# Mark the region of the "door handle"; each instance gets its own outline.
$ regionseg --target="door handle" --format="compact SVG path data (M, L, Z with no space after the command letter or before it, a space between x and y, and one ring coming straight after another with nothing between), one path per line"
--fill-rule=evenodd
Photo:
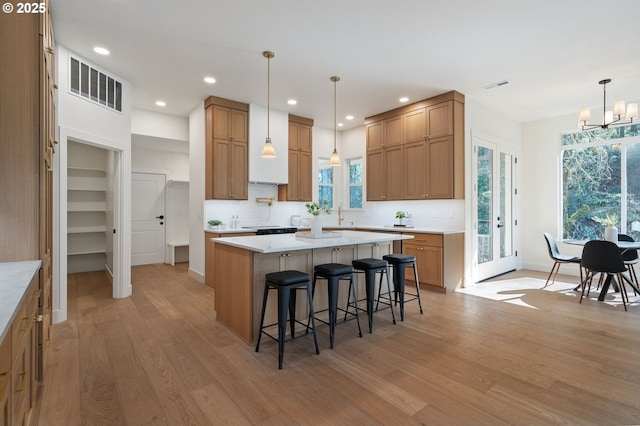
M160 215L160 216L155 217L159 219L164 219L164 215Z

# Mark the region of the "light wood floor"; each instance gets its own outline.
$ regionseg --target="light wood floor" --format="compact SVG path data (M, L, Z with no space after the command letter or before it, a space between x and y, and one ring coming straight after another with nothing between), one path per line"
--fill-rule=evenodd
M214 290L187 277L187 264L135 267L132 272L133 296L127 299L111 300L111 289L101 272L71 275L68 287L69 321L56 325L40 401L33 414L38 425L112 425L255 424L266 425L305 424L408 425L417 424L530 424L640 424L640 296L633 297L628 313L619 305L586 300L580 305L569 283L541 291L545 274L521 272L497 279L509 288L499 293L506 301L459 293L441 294L423 290L424 315L419 315L416 302L406 305L406 321L391 325L388 310L376 314L373 334L357 337L355 321L337 325L335 350L329 350L327 326L319 325L320 356L315 354L310 337L286 344L284 370L277 370L277 350L274 342L263 343L259 354L216 321L213 306ZM558 277L573 283L573 277ZM540 279L518 281L529 276Z

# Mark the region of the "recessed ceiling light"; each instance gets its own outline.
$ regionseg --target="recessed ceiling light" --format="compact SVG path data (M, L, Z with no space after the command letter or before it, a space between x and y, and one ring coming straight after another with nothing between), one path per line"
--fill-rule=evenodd
M209 84L214 84L216 81L216 79L210 76L208 76L204 78L204 81Z
M166 102L159 100L158 99L155 104L160 107L164 107L166 106Z
M341 127L343 126L343 123L338 123L338 126Z
M93 50L97 53L101 55L108 55L110 54L109 50L103 47L96 46Z
M352 115L347 115L345 118L348 120L353 120L354 118L354 116Z
M298 102L294 99L290 99L286 102L290 105L296 105L297 103Z
M398 101L403 103L408 101L410 99L407 97L402 97L399 99L400 100Z

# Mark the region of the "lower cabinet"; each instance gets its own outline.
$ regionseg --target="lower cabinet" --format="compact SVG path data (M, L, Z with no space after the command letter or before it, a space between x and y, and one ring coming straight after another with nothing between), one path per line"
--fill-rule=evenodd
M39 290L39 275L37 274L31 283L22 304L18 309L10 328L0 345L0 426L11 425L23 425L28 424L30 410L34 406L38 376L38 334L37 329L34 325L39 319L38 312L40 291Z
M402 241L402 253L415 256L420 284L427 285L444 292L450 292L463 285L464 252L464 233L447 234L409 233L403 232L404 235L413 235L414 239ZM413 274L407 274L406 279L413 282Z
M255 232L249 233L230 233L222 234L213 232L205 232L205 284L211 287L215 288L215 283L214 279L215 273L215 242L211 241L212 238L227 237L231 237L255 235Z

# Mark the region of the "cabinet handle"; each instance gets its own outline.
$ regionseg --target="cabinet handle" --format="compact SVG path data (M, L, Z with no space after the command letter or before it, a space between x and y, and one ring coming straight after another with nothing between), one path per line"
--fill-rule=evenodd
M378 247L381 245L379 243L375 243L374 242L373 247Z
M35 317L34 317L33 321L37 323L39 323L43 321L43 315L40 314Z
M53 54L54 53L54 49L50 46L47 46L46 51L51 54Z
M289 257L292 255L289 253L284 253L280 256L283 257Z

